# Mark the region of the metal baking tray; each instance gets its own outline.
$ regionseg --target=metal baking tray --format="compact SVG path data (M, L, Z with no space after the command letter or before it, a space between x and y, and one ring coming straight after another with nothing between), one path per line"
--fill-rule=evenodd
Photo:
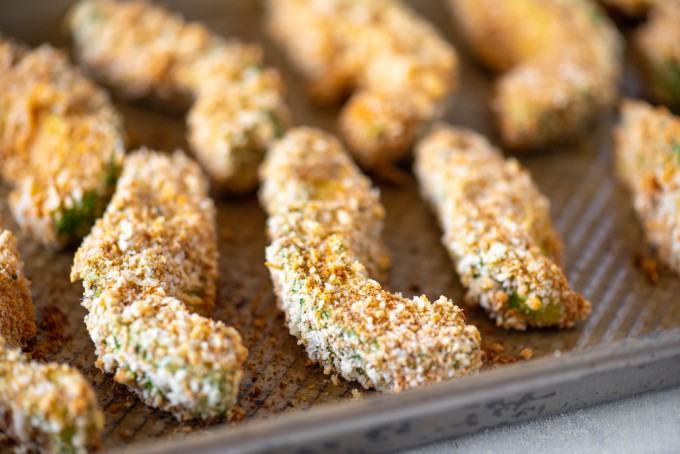
M68 282L73 251L53 253L21 234L18 242L30 277L40 333L30 350L36 358L70 363L82 370L95 387L106 416L104 449L132 452L293 451L389 451L630 395L680 384L680 279L661 265L657 284L637 266L640 258L653 257L644 243L627 194L613 177L609 138L614 119L612 114L594 127L587 140L546 154L520 157L552 202L553 219L564 238L566 271L571 284L593 302L593 315L574 329L512 332L496 328L478 309L463 306L469 321L477 324L495 360L481 374L392 395L379 395L343 381L335 384L306 358L306 354L287 331L276 305L264 260L265 218L254 194L237 199L214 193L219 211L220 263L219 296L214 317L236 326L250 352L239 394L236 416L231 422L210 426L194 423L179 423L165 413L152 410L93 366L93 346L83 324L82 285ZM462 302L463 291L439 239L441 232L418 194L408 161L404 163L405 181L399 185L379 183L388 215L384 235L394 263L386 287L410 295L446 296ZM261 27L262 4L250 0L176 2L161 2L190 19L202 20L218 33L263 43L268 62L283 71L295 122L334 130L337 110L316 108L307 99L302 85L278 49L269 42ZM457 47L462 58L462 84L445 118L452 123L472 127L496 139L487 108L492 79L467 59L442 0L411 1L413 6L432 21ZM66 0L5 0L0 2L0 31L35 45L46 41L66 47L60 24L70 2ZM163 149L185 148L183 117L165 113L146 106L116 102L124 116L131 143ZM6 186L0 190L0 224L18 232L6 207ZM622 86L627 95L640 95L635 73L629 70ZM524 347L533 350L533 359L512 363Z

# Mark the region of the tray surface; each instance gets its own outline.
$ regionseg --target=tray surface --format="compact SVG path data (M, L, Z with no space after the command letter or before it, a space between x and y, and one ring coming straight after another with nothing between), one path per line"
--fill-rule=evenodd
M593 315L574 329L563 331L508 332L495 327L480 310L462 304L462 290L446 252L439 242L440 232L431 213L420 198L408 162L402 165L406 177L403 185L380 184L387 215L384 235L393 263L386 286L407 296L425 294L435 299L442 293L463 306L469 321L479 326L488 350L496 342L495 364L486 366L487 370L515 360L522 348L532 349L534 359L560 353L585 351L599 345L680 327L680 279L660 265L658 282L654 285L636 264L636 259L652 256L644 244L627 195L614 178L609 147L613 114L594 127L587 141L545 154L521 158L542 191L551 199L554 222L564 238L566 270L570 283L593 303ZM268 272L264 266L265 218L254 194L237 200L214 193L218 209L220 260L219 295L214 317L238 328L250 353L240 391L234 426L308 408L374 394L344 381L335 384L307 359L304 351L288 333L276 307ZM93 345L83 325L82 286L68 283L73 251L58 253L48 251L29 238L19 234L19 244L36 305L39 336L30 350L35 358L69 363L81 369L94 385L106 415L105 448L117 448L134 442L183 437L192 432L214 432L222 425L179 424L169 415L150 409L94 366ZM335 110L312 107L297 76L262 31L260 3L246 0L216 1L202 0L189 3L177 1L161 3L191 19L202 20L218 33L264 43L267 60L283 72L296 124L315 125L334 131ZM453 32L450 17L441 0L426 0L410 3L435 23L447 38L456 43L462 58L462 83L445 119L454 124L472 127L495 139L487 103L492 79L469 61ZM0 31L35 45L45 41L65 45L58 25L70 1L21 1L0 4ZM133 144L168 150L185 147L183 118L141 106L117 102ZM0 225L18 232L6 205L7 186L0 191ZM624 91L635 96L640 91L632 71L624 80ZM465 379L465 389L475 389L474 379ZM546 368L557 360L540 361ZM405 393L417 397L422 389Z

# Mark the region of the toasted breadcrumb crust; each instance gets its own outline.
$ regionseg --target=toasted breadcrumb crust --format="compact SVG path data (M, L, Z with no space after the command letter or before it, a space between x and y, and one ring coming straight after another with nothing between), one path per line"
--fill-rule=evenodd
M458 59L453 47L443 39L433 27L398 0L268 0L267 5L268 30L284 49L297 68L309 81L312 96L321 102L337 102L351 92L355 92L340 114L340 125L345 139L360 165L369 168L391 163L402 157L423 125L441 114L444 101L457 85Z
M92 75L125 97L134 99L149 98L172 108L190 108L187 119L189 143L200 162L216 183L228 190L238 192L251 190L257 185L257 169L270 143L282 133L289 120L289 114L283 99L283 86L277 70L263 67L262 52L259 46L243 44L235 40L227 40L213 33L202 24L190 22L159 7L140 1L87 0L79 3L71 10L69 22L77 57Z
M444 296L433 302L422 296L409 299L388 292L369 276L380 274L388 264L380 236L384 214L377 190L372 188L369 179L362 175L336 139L318 130L307 128L296 128L288 133L269 153L262 168L261 201L269 214L268 225L271 243L266 250L267 263L281 307L285 312L289 330L305 347L310 358L323 366L325 374L337 374L348 380L356 380L365 387L394 392L475 372L481 367L480 335L476 327L466 325L462 311Z
M23 266L16 245L16 240L10 231L5 230L0 233L0 337L5 338L5 343L8 348L21 348L36 335L36 326L34 320L35 312L30 293L30 283L23 273Z
M629 189L632 195L634 208L642 224L648 241L658 249L658 254L675 272L680 274L680 192L680 120L664 108L654 108L640 101L624 100L621 110L622 116L621 121L614 133L615 143L614 151L618 175Z
M76 253L71 280L83 279L84 291L83 305L90 311L85 321L96 348L98 368L114 374L114 380L126 385L149 405L171 412L179 419L197 418L210 420L227 416L235 401L247 351L234 329L204 316L212 310L215 301L218 256L214 204L208 195L208 183L197 164L180 152L170 156L143 149L126 157L116 191L103 217L97 222Z
M32 51L19 44L0 38L0 162L2 177L13 184L14 190L10 195L10 207L21 228L47 245L58 248L77 241L87 233L97 217L102 213L113 190L124 152L122 121L111 105L107 94L70 65L65 54L46 44Z
M104 422L104 415L98 408L96 394L86 379L75 369L66 365L54 363L42 364L29 360L18 350L10 348L0 336L0 430L8 434L24 448L53 453L84 453L96 450L101 446L100 436Z
M635 32L633 39L633 43L642 72L647 90L653 99L657 101L673 107L680 107L680 3L676 0L656 1L650 10L648 21Z
M626 15L637 18L647 15L647 21L635 31L632 37L632 43L648 95L656 101L672 107L680 107L680 3L676 0L601 0L604 4Z
M622 64L622 41L616 29L599 6L588 0L448 0L459 28L474 53L483 64L501 73L497 81L492 107L504 145L515 150L539 150L555 143L569 140L585 131L597 118L602 111L612 106L617 97Z
M527 171L514 159L505 159L483 136L468 130L439 125L417 145L415 170L424 198L432 205L444 232L442 240L454 262L462 283L467 289L467 300L483 307L500 327L522 330L532 327L569 327L590 314L591 305L581 295L570 288L560 267L562 243L550 220L548 200L538 190Z
M64 452L83 453L98 448L104 420L103 415L98 409L96 395L84 377L76 370L68 366L53 363L41 364L31 361L18 350L35 335L34 310L29 287L30 283L25 277L14 237L8 230L0 233L0 430L10 436L25 449L32 449L44 452Z

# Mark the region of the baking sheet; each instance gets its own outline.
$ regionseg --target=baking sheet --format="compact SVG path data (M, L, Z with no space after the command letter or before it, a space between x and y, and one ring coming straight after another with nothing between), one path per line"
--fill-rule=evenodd
M54 253L19 234L19 245L32 286L40 334L30 350L36 358L70 363L81 370L93 383L106 416L104 448L118 448L155 440L181 439L192 433L223 432L226 424L235 434L247 426L249 431L257 430L260 421L314 407L373 395L344 381L334 385L318 366L312 364L283 325L283 317L276 308L268 273L264 265L265 217L254 195L236 199L214 193L219 211L220 271L218 304L213 316L238 328L250 353L241 385L235 420L223 425L179 424L169 415L151 409L94 367L93 346L82 321L86 311L79 305L83 287L68 282L73 251ZM588 140L545 155L521 157L541 189L551 199L554 222L564 238L566 270L570 283L594 303L592 316L573 330L559 331L508 332L495 328L479 310L463 306L469 320L479 326L487 347L495 361L479 376L461 381L460 393L468 393L487 381L488 369L507 368L510 375L523 368L536 376L562 360L502 365L516 360L520 350L530 347L534 359L586 351L595 346L680 328L680 279L661 266L658 282L654 285L636 263L649 256L627 195L614 179L609 151L612 116L595 126ZM394 261L386 287L409 296L424 294L435 298L441 294L461 302L463 292L440 240L435 220L419 197L407 161L402 166L406 180L400 185L380 183L387 216L384 238ZM283 71L296 123L333 129L337 110L316 108L307 101L304 89L279 50L268 41L261 28L261 3L247 0L175 2L160 2L192 19L203 20L218 33L264 43L267 60ZM59 26L69 0L0 1L0 31L36 45L44 41L65 45ZM475 128L495 140L488 105L491 78L463 56L462 84L445 118L453 123ZM132 143L162 149L187 148L183 136L183 119L144 107L119 102ZM411 1L412 5L435 23L447 38L457 43L443 0ZM6 207L6 186L0 192L0 224L19 232ZM416 402L430 390L415 390L400 396L389 396L375 401ZM631 71L623 84L627 93L639 94L635 76ZM341 406L328 406L318 417L342 414Z

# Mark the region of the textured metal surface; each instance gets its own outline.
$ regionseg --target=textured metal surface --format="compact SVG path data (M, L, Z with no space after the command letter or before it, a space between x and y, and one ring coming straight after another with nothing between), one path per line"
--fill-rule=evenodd
M391 452L433 441L449 438L510 422L518 422L619 398L638 392L680 385L680 330L676 329L634 340L630 339L597 347L585 353L567 355L558 361L548 358L486 372L482 375L437 384L414 393L386 396L375 395L361 401L344 403L331 408L320 406L310 410L259 423L245 423L236 430L221 430L211 437L194 436L181 442L134 445L124 451L144 454L195 452L208 453L227 452L296 452L300 453L323 452Z
M79 304L82 286L68 282L73 252L50 253L30 239L20 236L19 246L31 281L41 334L32 349L35 357L71 363L83 371L96 387L106 418L105 448L115 448L146 441L184 438L190 433L218 432L224 441L235 441L239 432L256 437L261 423L264 434L282 436L309 423L305 413L295 415L297 423L268 423L257 421L314 407L314 421L321 424L326 416L337 424L336 435L349 433L339 430L347 420L375 408L395 414L444 391L449 397L480 396L481 391L513 385L517 394L534 390L536 377L553 376L552 387L562 361L551 357L556 351L578 353L603 344L628 339L616 354L640 353L635 338L680 327L680 278L661 267L659 283L652 285L636 265L633 257L650 254L644 245L627 196L613 176L609 149L611 118L594 127L588 141L549 154L523 157L522 162L529 168L541 189L549 196L556 225L564 237L566 270L571 284L593 302L592 317L572 330L511 333L496 328L477 309L465 308L469 320L479 325L486 343L501 342L506 349L501 356L511 356L528 346L539 359L508 366L508 377L518 377L515 384L504 382L501 369L455 383L375 399L375 406L361 403L322 407L327 403L352 400L355 387L343 382L334 386L318 367L308 364L305 354L283 327L283 318L276 309L268 273L264 266L265 218L254 195L235 200L215 194L219 208L220 258L219 298L214 316L238 328L250 353L240 392L237 418L228 427L178 424L170 416L151 410L93 366L93 348L82 321L85 311ZM419 197L413 178L409 175L402 186L382 185L382 197L387 210L385 238L394 262L387 286L406 295L425 294L433 298L442 294L461 302L462 290L439 239L440 234L433 217ZM283 70L297 123L333 128L336 111L314 109L280 52L262 37L259 2L246 0L216 1L203 0L190 2L163 2L192 19L205 20L216 32L253 41L264 40L267 59ZM0 1L0 31L37 45L45 40L63 45L58 26L69 2L65 0ZM455 124L471 126L495 138L489 121L488 100L491 79L464 58L463 82L446 118ZM183 118L120 103L132 142L164 149L183 147ZM413 2L454 42L449 17L440 0ZM433 425L418 429L427 440L483 427L479 425L443 428L435 434ZM587 375L572 375L571 407L596 401L592 394L573 384ZM17 231L5 205L6 187L0 194L0 224ZM589 369L588 356L567 355L576 373L586 374ZM609 395L623 395L643 388L612 383ZM647 341L645 354L649 364L655 364L649 355L655 342L665 346L670 338L661 336ZM527 416L508 412L497 418L486 418L490 425ZM634 381L633 363L623 362L609 372L632 370L628 376ZM637 93L635 76L630 74L624 85L627 92ZM580 392L591 397L574 402ZM332 436L327 425L318 432ZM414 417L428 411L425 405ZM650 382L652 389L664 383Z

